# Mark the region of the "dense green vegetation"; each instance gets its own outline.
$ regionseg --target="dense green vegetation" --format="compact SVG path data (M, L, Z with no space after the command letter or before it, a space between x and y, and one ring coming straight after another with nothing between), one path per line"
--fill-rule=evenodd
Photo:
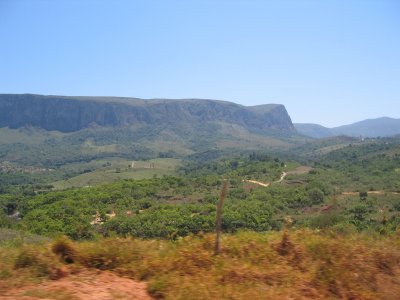
M340 151L332 151L315 164L327 171L335 170L340 175L334 175L330 172L330 179L326 179L333 186L337 185L349 189L358 190L363 189L372 191L376 190L395 191L400 191L400 174L398 170L400 167L400 141L397 139L393 140L387 139L380 141L367 142L359 146L354 146L350 145L344 148Z
M257 231L265 231L282 228L288 216L292 219L293 225L320 228L330 227L339 230L375 230L383 233L395 230L400 223L399 213L400 209L400 151L398 139L387 139L346 146L323 155L317 160L309 162L314 167L302 170L299 163L268 154L256 152L212 160L189 160L179 167L176 176L155 176L151 178L136 180L126 179L107 184L83 188L74 188L60 191L36 190L29 185L3 191L0 197L0 225L46 236L64 234L76 239L89 239L101 236L123 235L150 238L158 237L173 239L193 233L214 231L215 205L218 198L221 182L225 179L229 181L229 189L223 212L223 231L229 232L245 229ZM285 178L281 178L283 172L287 173ZM270 184L263 186L256 182Z

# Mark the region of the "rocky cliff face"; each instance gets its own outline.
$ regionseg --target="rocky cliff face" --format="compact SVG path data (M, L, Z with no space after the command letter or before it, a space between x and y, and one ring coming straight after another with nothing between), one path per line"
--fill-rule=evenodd
M160 99L148 100L129 98L81 97L48 96L25 94L0 94L0 127L17 128L27 126L32 126L50 130L55 130L63 132L74 132L92 125L120 127L137 124L144 125L170 125L201 126L202 123L218 121L240 125L250 129L266 130L271 129L286 131L295 131L292 122L284 106L273 104L249 107L223 101L191 99L179 100L164 100Z

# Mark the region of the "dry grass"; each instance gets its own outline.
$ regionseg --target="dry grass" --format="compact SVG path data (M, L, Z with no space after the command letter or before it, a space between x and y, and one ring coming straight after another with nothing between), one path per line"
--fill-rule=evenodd
M91 242L75 243L58 241L31 252L34 246L27 246L22 249L0 249L1 264L8 276L0 276L0 285L18 281L21 286L29 279L33 280L50 278L56 269L60 269L60 255L68 249L74 253L74 264L67 266L76 270L87 268L107 269L125 276L148 281L148 290L153 297L163 299L327 299L396 299L400 292L400 236L374 237L358 234L339 235L331 232L322 232L307 230L292 230L285 232L272 232L267 234L247 232L223 236L220 255L214 255L214 244L215 236L211 234L186 237L177 241L147 241L115 238ZM42 273L37 271L38 265L42 265Z

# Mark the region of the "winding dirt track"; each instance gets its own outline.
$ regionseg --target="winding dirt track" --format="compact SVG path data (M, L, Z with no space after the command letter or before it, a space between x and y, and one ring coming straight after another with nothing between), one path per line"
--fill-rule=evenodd
M267 187L271 185L271 183L269 182L262 182L254 180L242 180L242 182L247 182L256 184L263 187ZM279 180L274 182L278 183L282 182L287 175L287 173L285 172L283 172Z
M260 186L267 187L271 184L268 182L269 183L264 183L259 181L251 180L242 180L242 182L246 182L253 183L258 185Z
M280 179L276 181L275 182L275 183L279 183L283 181L287 175L292 174L303 174L308 172L313 168L306 166L301 166L291 171L285 172L282 173ZM262 182L254 180L242 180L242 182L247 182L256 184L263 187L267 187L271 185L271 182Z
M285 172L283 172L279 180L275 182L278 182L276 183L282 182L287 175L287 173Z

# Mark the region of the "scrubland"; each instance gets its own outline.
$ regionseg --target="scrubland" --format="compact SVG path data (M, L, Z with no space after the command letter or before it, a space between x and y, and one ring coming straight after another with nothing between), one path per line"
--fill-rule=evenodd
M34 240L27 243L17 239L0 247L0 294L5 297L11 293L18 299L18 291L24 291L24 287L41 282L52 281L82 273L90 269L113 272L119 276L147 282L147 291L151 297L158 299L354 299L396 299L400 293L400 238L397 232L387 236L374 235L352 232L337 232L330 230L293 229L274 232L258 233L246 231L224 235L220 254L214 254L214 234L204 234L192 235L172 241L160 240L145 240L117 237L81 242L74 242L64 237L53 240Z

